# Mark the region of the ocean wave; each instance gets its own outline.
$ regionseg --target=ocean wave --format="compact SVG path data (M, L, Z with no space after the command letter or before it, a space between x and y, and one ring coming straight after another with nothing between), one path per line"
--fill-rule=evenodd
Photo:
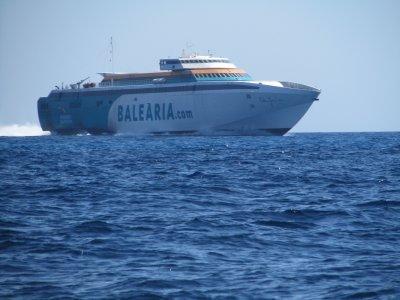
M0 126L0 136L18 137L29 136L36 136L49 135L50 133L51 132L43 131L41 127L36 124L27 123L23 125L19 124L6 125Z
M296 134L289 138L243 137L172 137L165 139L149 137L101 136L84 137L58 135L53 137L0 138L0 283L0 298L94 298L155 298L266 298L346 298L399 298L400 263L398 259L400 223L400 165L397 153L400 140L399 133L349 134Z

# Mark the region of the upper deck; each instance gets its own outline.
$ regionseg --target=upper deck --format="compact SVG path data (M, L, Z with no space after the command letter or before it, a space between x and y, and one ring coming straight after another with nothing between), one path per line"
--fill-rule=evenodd
M124 85L139 85L152 84L175 83L182 83L208 81L248 81L253 79L243 70L238 68L226 58L209 56L191 55L193 56L182 57L175 59L160 59L160 72L142 73L99 73L104 77L99 86Z
M218 68L229 69L233 69L237 67L232 63L231 63L229 59L220 57L207 56L193 55L194 56L182 57L175 59L160 59L160 70L173 70L175 71L191 69L203 69L207 68L214 69Z

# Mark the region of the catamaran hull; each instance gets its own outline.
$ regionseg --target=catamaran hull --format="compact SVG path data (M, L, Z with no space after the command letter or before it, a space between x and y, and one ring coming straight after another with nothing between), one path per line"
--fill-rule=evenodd
M39 118L42 128L58 134L72 134L82 132L88 132L93 134L110 133L117 133L137 135L153 134L158 135L283 135L288 131L299 121L319 95L320 91L277 87L262 84L230 85L194 85L184 88L175 86L165 87L155 87L151 89L112 89L100 92L89 89L81 91L58 93L51 93L47 98L40 98L38 104Z

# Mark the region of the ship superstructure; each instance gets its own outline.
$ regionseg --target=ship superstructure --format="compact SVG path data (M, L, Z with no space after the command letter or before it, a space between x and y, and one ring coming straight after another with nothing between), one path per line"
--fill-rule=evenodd
M99 84L79 82L66 88L52 90L49 95L38 100L38 111L40 123L43 130L61 134L72 134L86 132L94 134L107 133L152 134L235 135L282 135L292 128L305 113L313 102L318 99L319 90L305 85L280 81L264 81L254 80L245 70L238 68L227 58L209 56L192 55L175 59L160 59L160 71L149 73L100 73L104 78Z

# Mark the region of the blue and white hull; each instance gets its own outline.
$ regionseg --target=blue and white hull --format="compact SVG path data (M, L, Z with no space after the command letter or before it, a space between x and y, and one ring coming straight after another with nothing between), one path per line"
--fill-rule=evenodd
M173 59L160 59L160 72L142 73L101 73L103 79L98 85L89 82L81 85L85 80L52 91L48 97L40 98L38 102L39 119L43 130L61 134L71 134L85 132L96 134L106 133L151 134L233 135L282 135L288 131L299 121L319 95L320 90L296 83L273 81L253 81L250 75L235 66L229 59L211 56L192 55Z
M281 135L287 132L299 121L319 95L319 90L304 86L286 87L275 84L259 82L235 82L233 83L197 83L182 85L154 85L143 87L114 87L89 89L53 91L48 97L40 99L38 105L40 123L43 129L57 133L66 134L82 132L97 133L124 133L140 135L147 134L183 134L206 135Z

